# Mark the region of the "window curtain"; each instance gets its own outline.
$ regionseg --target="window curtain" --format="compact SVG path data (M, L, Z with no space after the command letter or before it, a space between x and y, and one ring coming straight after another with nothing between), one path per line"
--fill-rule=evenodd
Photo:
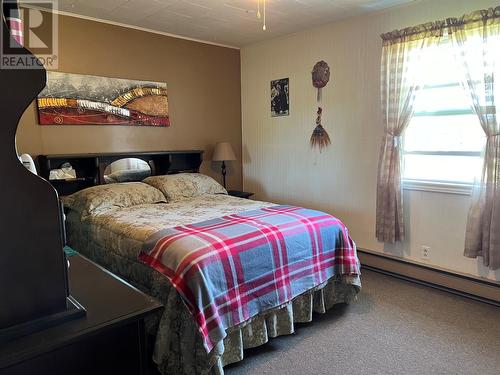
M500 269L500 126L498 121L497 110L500 99L500 88L497 80L500 79L500 7L478 11L458 19L448 19L449 31L455 51L457 60L464 70L463 84L469 95L474 110L486 135L486 141L483 170L481 180L476 182L473 191L471 208L468 215L464 255L473 258L482 256L485 265L493 269Z
M421 81L422 73L419 69L419 62L423 49L439 43L447 24L443 21L430 23L381 35L383 42L381 65L381 96L385 133L383 137L379 163L377 190L376 225L376 236L379 241L391 243L404 240L405 236L401 179L402 162L401 157L401 137L413 116L415 97Z

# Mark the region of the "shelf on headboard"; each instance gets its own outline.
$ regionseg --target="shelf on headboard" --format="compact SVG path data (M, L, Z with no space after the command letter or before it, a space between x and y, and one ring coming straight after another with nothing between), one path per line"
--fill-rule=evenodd
M38 156L37 161L40 175L51 183L60 195L68 195L85 188L106 183L104 182L104 171L108 165L119 160L129 158L135 158L140 159L148 163L151 168L152 175L156 175L171 174L183 172L198 172L203 159L203 150L195 150L179 151L175 151L140 152L118 153L67 154L43 155ZM54 169L59 169L64 163L70 163L76 172L76 179L64 180L49 180L50 171Z
M50 182L53 183L78 183L86 181L91 181L91 179L89 178L82 177L78 177L76 178L58 179L51 179Z

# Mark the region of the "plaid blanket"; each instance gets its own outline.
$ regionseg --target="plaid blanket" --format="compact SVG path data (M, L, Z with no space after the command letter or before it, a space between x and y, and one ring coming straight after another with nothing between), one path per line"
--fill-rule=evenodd
M193 316L203 338L205 348L209 353L214 345L226 336L226 329L237 325L266 310L277 307L332 278L347 275L359 275L360 270L355 245L349 236L347 228L336 218L323 212L292 206L274 206L238 213L194 224L165 229L152 236L145 244L139 259L166 276L177 290Z

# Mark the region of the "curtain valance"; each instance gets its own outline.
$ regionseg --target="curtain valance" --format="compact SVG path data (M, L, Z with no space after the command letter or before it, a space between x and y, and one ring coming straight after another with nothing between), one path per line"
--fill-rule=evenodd
M430 22L415 26L405 28L400 30L396 30L382 34L381 35L384 45L400 43L433 37L441 37L446 33L451 34L457 28L473 29L493 24L500 23L500 6L496 6L498 7L475 11L457 18L449 18L445 20Z
M441 37L446 29L446 21L437 21L423 24L416 26L409 27L399 30L395 30L391 32L385 33L381 35L384 45L393 44L412 41L423 39L431 37Z
M449 32L453 32L453 27L461 27L467 29L473 29L481 27L500 23L500 6L496 6L498 7L481 10L476 11L458 18L448 18L446 21L447 26L450 27Z

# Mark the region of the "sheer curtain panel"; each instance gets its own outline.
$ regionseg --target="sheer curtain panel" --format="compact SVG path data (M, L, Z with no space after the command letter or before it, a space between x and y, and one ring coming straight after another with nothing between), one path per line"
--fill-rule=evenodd
M468 215L464 256L475 258L482 255L484 264L494 270L500 268L500 126L498 120L497 111L500 95L500 87L498 81L500 77L500 5L499 7L478 11L460 18L447 19L449 27L448 32L452 40L456 58L463 69L463 85L470 97L472 106L486 135L486 145L484 153L484 162L481 180L476 182L473 191L471 207Z
M415 96L421 82L423 72L419 70L420 66L419 62L421 58L423 49L439 43L445 27L445 21L426 24L389 33L382 35L383 43L381 65L381 93L383 120L385 128L380 155L377 188L376 229L376 236L379 241L392 243L398 241L403 241L405 237L401 175L401 136L411 120L414 110Z

